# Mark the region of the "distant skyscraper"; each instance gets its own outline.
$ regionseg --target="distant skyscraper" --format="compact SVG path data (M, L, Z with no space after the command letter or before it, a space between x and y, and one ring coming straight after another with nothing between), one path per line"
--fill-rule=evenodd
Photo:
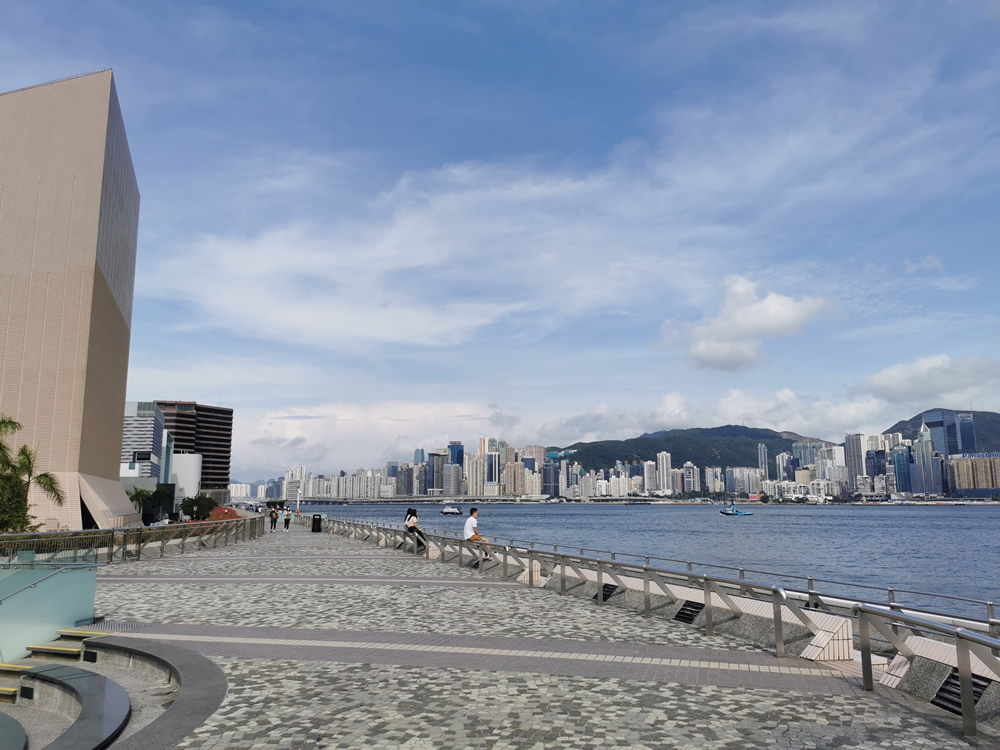
M645 493L658 490L656 463L652 461L647 461L643 463L643 486Z
M892 459L896 481L896 491L900 493L912 493L911 472L911 467L913 462L910 447L906 445L898 445L892 449Z
M886 450L867 450L865 456L865 475L871 477L884 476L887 472L888 463Z
M67 499L60 507L34 487L29 494L30 511L45 530L137 525L141 521L120 483L122 429L128 368L140 197L112 72L108 70L0 94L0 360L0 411L24 425L10 442L37 450L36 471L55 474Z
M434 490L444 491L444 466L448 461L448 455L447 451L433 451L428 455L427 468L427 491Z
M923 412L921 416L924 425L928 427L935 450L941 453L946 457L963 453L976 452L976 441L972 414L967 412L960 413L950 410L936 409Z
M215 495L218 500L228 493L231 460L233 413L231 408L199 404L194 402L156 400L156 404L163 413L167 430L174 436L175 453L201 454L202 458L201 489L206 495ZM304 476L305 466L300 466L294 477L300 481Z
M464 467L464 445L459 441L450 441L448 447L450 463L454 464L460 467Z
M768 476L768 450L765 443L762 442L758 444L758 467L764 476L765 480Z
M425 449L419 448L414 450L414 457L413 461L414 465L424 463L426 462L426 458Z
M683 465L684 487L685 493L701 492L701 482L700 469L691 462L687 462Z
M845 461L847 468L847 478L850 489L854 490L858 489L857 476L866 476L864 459L867 449L867 439L863 433L845 434Z
M388 461L385 468L385 474L386 478L395 478L398 476L399 462L397 461Z
M957 414L959 428L960 448L962 453L976 453L977 447L972 413L965 412Z
M558 463L554 462L546 462L543 466L542 475L542 494L548 497L558 497L560 494L560 468Z
M126 402L121 455L121 476L152 478L159 482L170 482L169 476L162 477L164 433L164 414L153 402L133 402Z
M926 424L922 424L918 436L912 447L914 458L911 473L912 493L925 495L939 494L943 493L943 461L940 452L936 450L933 441L931 430Z
M823 450L826 446L822 441L805 441L796 441L792 446L792 454L798 461L798 465L801 467L816 463L819 452Z
M672 495L674 489L672 481L673 477L671 458L671 454L665 451L656 454L657 463L657 476L660 490Z
M443 467L443 495L453 497L461 494L462 484L462 465L453 463L446 463Z

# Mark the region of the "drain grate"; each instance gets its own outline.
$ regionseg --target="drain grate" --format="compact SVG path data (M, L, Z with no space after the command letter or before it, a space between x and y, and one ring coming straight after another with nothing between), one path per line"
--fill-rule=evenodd
M81 629L90 629L99 632L109 632L116 631L118 632L139 630L148 627L150 623L130 621L117 621L103 620Z
M934 705L959 716L962 714L959 674L957 668L954 668L938 691L936 695L930 702ZM989 679L972 674L974 704L978 702L986 688L993 682Z
M692 624L697 615L703 610L705 606L703 602L689 601L685 600L680 610L676 614L673 619L688 624Z
M613 584L603 584L603 601L608 601L610 597L614 595L619 589L618 585L611 583ZM596 592L592 600L597 601L598 599L598 595Z

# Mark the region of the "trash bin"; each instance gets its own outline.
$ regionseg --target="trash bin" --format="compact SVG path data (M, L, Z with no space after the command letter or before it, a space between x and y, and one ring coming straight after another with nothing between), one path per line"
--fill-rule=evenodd
M322 532L322 520L323 518L321 514L314 514L312 517L312 532Z

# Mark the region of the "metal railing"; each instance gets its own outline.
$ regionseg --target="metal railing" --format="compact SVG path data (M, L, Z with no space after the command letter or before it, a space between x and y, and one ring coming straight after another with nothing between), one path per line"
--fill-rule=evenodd
M82 531L0 535L0 565L21 562L41 561L68 563L108 563L139 560L145 557L163 557L170 554L182 554L190 550L227 546L231 543L245 542L263 536L265 525L264 516L225 520L176 524L166 526Z
M596 602L599 607L605 604L604 584L606 580L626 591L641 591L643 598L643 616L652 617L652 596L663 596L674 604L680 599L670 586L701 589L706 604L704 624L706 635L715 635L713 607L723 607L737 615L743 614L743 608L733 597L743 597L769 601L775 625L776 653L779 657L786 655L782 614L785 610L814 635L822 630L807 610L808 603L800 603L780 586L739 578L716 576L690 570L681 571L621 561L579 555L565 551L553 552L517 543L505 545L495 539L486 541L493 546L500 578L523 577L529 587L535 587L542 577L559 579L559 595L566 595L568 579L597 583ZM338 519L325 519L322 525L323 530L386 546L401 548L407 553L418 554L418 537L401 527ZM485 573L485 551L480 543L469 542L459 537L423 531L426 540L423 550L424 557L430 560L432 547L436 549L441 563L457 562L460 568L475 557L480 575ZM309 524L308 519L300 519L300 523Z
M1000 637L1000 628L990 624L996 619L995 604L990 601L891 587L881 587L739 567L724 566L700 562L634 554L569 545L560 545L502 537L489 537L488 544L525 548L533 551L570 554L624 564L631 559L637 565L677 571L671 564L681 564L687 574L721 580L745 579L749 574L759 580L769 580L768 589L776 585L783 589L788 600L800 603L807 608L826 611L854 619L853 606L857 603L885 606L902 613L925 617L949 625L970 629ZM899 599L900 593L943 602L960 602L980 608L986 617L945 610L945 606L932 608L919 606ZM400 524L344 519L327 519L323 522L361 523L404 530ZM423 529L424 533L458 540L459 534L451 530ZM874 592L884 593L884 598L874 598ZM828 587L820 590L818 584ZM724 571L718 574L709 571Z
M865 690L874 690L871 631L872 627L900 654L912 661L915 654L898 630L902 625L917 635L926 630L954 639L961 687L963 731L968 737L976 734L976 726L970 653L974 654L1000 679L1000 620L995 619L993 603L986 601L988 618L984 621L938 612L912 610L892 601L888 606L875 602L855 601L821 593L814 588L812 578L806 590L786 589L782 586L747 580L741 567L737 579L694 571L690 562L683 571L617 560L612 552L610 560L572 553L549 544L550 549L539 549L537 543L487 539L500 563L494 568L504 580L514 576L526 579L527 586L534 587L542 576L558 579L559 595L567 594L567 576L577 582L597 582L596 606L605 605L605 577L625 591L642 591L644 617L652 616L652 595L664 596L673 603L679 600L670 585L701 589L705 601L704 624L706 635L714 635L714 607L722 607L737 615L744 614L738 597L770 601L775 637L775 655L785 657L785 611L813 635L821 630L811 613L819 610L857 620ZM339 519L324 519L322 530L416 554L420 549L417 536L399 525ZM457 562L459 568L475 557L480 575L484 574L486 557L482 544L465 540L455 534L424 531L423 557L431 559L431 549L436 549L441 563ZM308 525L310 519L303 517L297 521ZM955 621L968 627L956 627Z
M874 690L874 679L870 628L874 628L894 646L899 654L911 662L917 654L895 630L898 623L915 630L925 630L954 638L960 689L963 732L966 736L974 736L976 732L975 699L973 689L971 654L975 656L1000 680L1000 659L996 658L1000 650L1000 640L917 616L902 614L889 608L865 604L859 604L853 607L858 619L861 647L863 682L864 690ZM991 625L1000 625L998 621L991 621Z

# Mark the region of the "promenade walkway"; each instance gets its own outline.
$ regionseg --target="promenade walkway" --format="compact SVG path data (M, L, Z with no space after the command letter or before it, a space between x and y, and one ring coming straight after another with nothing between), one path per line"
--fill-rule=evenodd
M335 536L294 527L243 545L105 568L98 578L97 611L108 617L101 630L174 642L209 656L224 668L230 682L229 695L214 716L178 748L319 748L323 747L490 748L959 748L993 746L988 737L971 744L961 737L959 718L881 687L874 693L863 693L858 675L796 658L781 659L749 645L706 636L689 626L520 585Z

